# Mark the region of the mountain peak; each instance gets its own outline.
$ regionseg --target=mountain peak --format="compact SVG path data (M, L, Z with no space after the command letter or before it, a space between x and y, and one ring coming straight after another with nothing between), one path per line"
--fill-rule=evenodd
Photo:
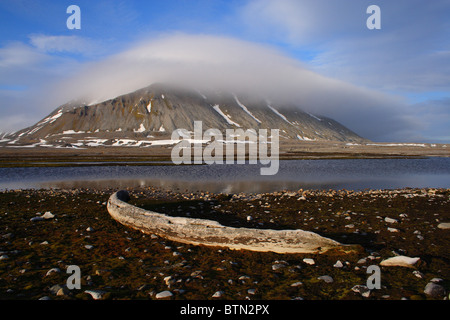
M294 106L276 104L261 97L250 97L242 94L216 90L201 91L164 83L156 83L127 94L122 95L106 101L89 103L72 101L59 107L39 122L16 133L3 143L9 145L43 145L60 147L69 145L77 147L117 145L119 140L127 140L135 142L126 144L135 146L152 145L151 140L168 139L174 130L181 129L192 131L194 121L202 121L204 129L215 128L223 131L230 128L255 129L280 129L280 139L301 141L328 140L359 142L366 140L334 120L306 112Z

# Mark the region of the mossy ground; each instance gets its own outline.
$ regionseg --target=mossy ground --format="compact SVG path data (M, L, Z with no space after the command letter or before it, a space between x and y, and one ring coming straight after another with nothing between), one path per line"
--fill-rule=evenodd
M215 291L223 291L223 299L294 299L299 297L307 300L372 299L429 299L422 291L431 278L441 278L448 294L450 275L449 231L437 228L438 223L450 221L450 189L441 189L433 191L416 189L397 191L368 192L326 191L284 192L254 195L230 195L202 193L187 193L144 188L140 190L132 190L132 204L171 215L197 217L217 220L224 225L274 229L297 228L312 231L344 243L361 245L364 249L350 253L334 252L319 255L307 254L282 254L240 251L182 244L145 234L121 225L109 216L106 206L107 199L115 190L74 189L68 190L25 190L0 192L0 252L8 258L0 260L0 299L37 299L46 296L56 299L92 299L84 291L90 289L106 291L105 299L155 299L155 293L169 289L174 294L173 299L211 299ZM422 259L414 268L381 267L381 289L372 290L368 299L350 290L356 285L365 285L368 277L366 268L394 255L395 253ZM74 289L64 296L53 295L48 289L56 284L65 284L68 277L66 270L68 265L78 265L81 270L81 290ZM39 211L42 215L47 211L52 212L56 218L36 222L30 221ZM324 275L332 276L333 282L327 283L317 278ZM310 265L303 262L303 258L313 258L316 264ZM275 263L285 266L275 271L271 268ZM386 223L385 217L396 219L397 223ZM342 269L332 266L339 260L343 263ZM415 269L423 274L421 279L414 274ZM59 268L60 272L46 273L53 268ZM365 263L357 263L361 258L367 258ZM399 232L391 232L387 228L396 228ZM298 200L303 194L307 200ZM253 295L248 289L257 289Z

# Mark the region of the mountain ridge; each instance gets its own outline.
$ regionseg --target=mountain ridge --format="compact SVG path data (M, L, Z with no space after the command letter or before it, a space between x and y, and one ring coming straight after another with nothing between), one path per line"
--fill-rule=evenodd
M102 102L89 104L73 101L59 107L34 125L2 138L2 145L21 146L29 145L55 147L91 147L99 145L109 145L150 146L154 140L170 139L171 132L178 129L193 131L194 121L202 121L204 130L212 127L223 131L230 128L253 129L280 129L280 138L300 141L327 141L364 142L368 141L336 121L327 117L314 115L291 105L280 105L261 98L248 97L244 94L237 94L224 91L205 92L158 83L137 90ZM130 142L119 143L122 139Z

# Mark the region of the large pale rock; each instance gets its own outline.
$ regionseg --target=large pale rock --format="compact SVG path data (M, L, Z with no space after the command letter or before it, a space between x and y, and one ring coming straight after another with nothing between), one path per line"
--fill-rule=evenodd
M382 261L381 261L380 265L383 266L393 266L408 267L412 268L420 259L419 257L415 257L413 258L405 256L395 256Z
M448 222L446 223L440 223L437 227L440 229L450 229L450 223Z
M321 253L333 249L340 249L344 251L355 251L355 246L344 245L331 239L323 237L315 233L302 230L283 230L236 228L224 226L215 221L210 220L179 217L173 217L139 208L125 202L130 199L129 193L122 190L112 195L108 201L107 207L111 216L120 223L148 234L154 234L171 240L189 244L222 247L227 247L233 249L242 249L255 251L285 253Z

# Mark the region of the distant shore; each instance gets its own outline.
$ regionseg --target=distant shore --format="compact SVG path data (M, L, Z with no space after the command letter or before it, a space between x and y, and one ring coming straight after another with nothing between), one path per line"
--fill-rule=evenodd
M93 147L83 148L13 147L2 146L0 157L0 167L25 166L69 166L100 165L91 162L100 162L118 165L150 165L154 163L161 165L172 165L171 158L171 146L131 147ZM316 159L355 159L384 158L388 159L405 158L444 157L450 157L450 145L442 144L400 143L368 143L364 144L320 141L311 141L300 143L296 141L282 141L280 145L279 160Z

